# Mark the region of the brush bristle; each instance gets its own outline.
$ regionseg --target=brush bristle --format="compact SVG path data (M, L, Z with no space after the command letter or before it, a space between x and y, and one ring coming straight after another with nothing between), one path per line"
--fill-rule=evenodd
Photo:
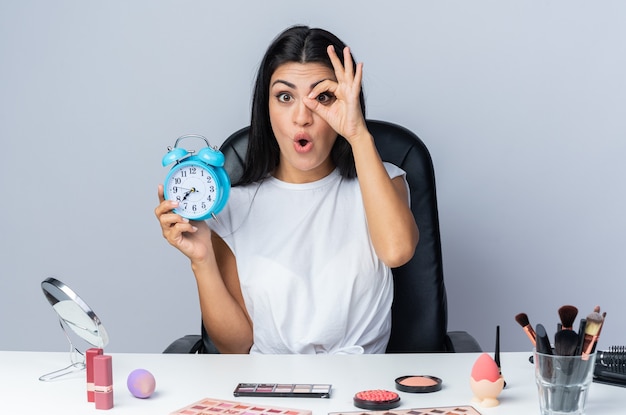
M572 330L562 330L555 333L555 353L562 356L572 356L576 354L576 349L578 345L579 338L576 332Z
M520 326L525 327L529 325L530 324L529 319L526 313L520 313L515 316L515 319Z
M587 320L585 330L585 334L592 336L597 335L603 323L603 319L602 315L595 311L587 316Z
M577 307L570 305L564 305L558 309L558 312L563 328L570 329L572 328L578 313Z

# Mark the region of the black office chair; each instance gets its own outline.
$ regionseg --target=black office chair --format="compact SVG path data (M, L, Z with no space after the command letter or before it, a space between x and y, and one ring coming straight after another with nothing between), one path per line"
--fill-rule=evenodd
M394 298L392 308L392 330L386 353L444 352L482 352L481 347L471 335L464 331L447 332L447 301L443 275L441 245L434 171L429 151L421 140L406 128L388 122L368 120L367 124L382 159L403 169L407 174L407 180L410 188L411 208L420 231L419 243L412 259L406 265L393 269L394 287ZM245 127L231 135L220 147L226 158L225 167L234 183L241 176L247 147L249 128ZM218 351L208 337L201 323L202 334L185 336L171 344L164 353L214 353Z

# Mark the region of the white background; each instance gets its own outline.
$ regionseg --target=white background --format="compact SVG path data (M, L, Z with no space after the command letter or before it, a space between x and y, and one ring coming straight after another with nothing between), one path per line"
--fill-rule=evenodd
M351 46L358 60L365 62L365 87L369 118L398 122L416 132L429 147L435 164L449 306L449 330L469 330L486 350L493 350L496 324L501 326L501 348L507 352L532 348L513 316L527 311L533 324L541 322L551 331L556 325L558 306L574 303L585 316L598 303L608 314L599 347L624 343L625 306L626 164L626 3L619 1L546 0L410 1L273 1L55 0L0 0L0 192L0 350L64 350L68 347L38 284L46 277L55 276L74 288L102 319L111 337L109 351L160 352L176 337L199 332L200 319L195 284L186 259L163 240L153 210L157 203L156 189L167 173L159 162L177 136L190 132L205 135L216 145L249 121L250 95L257 65L273 36L297 22L331 30Z

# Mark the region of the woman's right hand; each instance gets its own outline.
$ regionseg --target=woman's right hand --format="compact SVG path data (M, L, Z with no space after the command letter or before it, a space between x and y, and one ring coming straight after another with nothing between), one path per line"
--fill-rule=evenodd
M155 214L161 225L163 236L170 244L178 249L193 262L201 262L206 261L213 250L211 240L211 231L205 221L191 221L173 212L179 203L164 199L164 192L163 185L159 185L158 190L159 204L155 209Z

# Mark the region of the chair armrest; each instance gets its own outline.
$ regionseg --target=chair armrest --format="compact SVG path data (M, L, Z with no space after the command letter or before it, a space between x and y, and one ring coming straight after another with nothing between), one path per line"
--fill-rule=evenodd
M197 353L203 347L203 343L201 335L187 335L180 338L171 343L162 353L168 353L175 354L173 353L184 354L193 354Z
M446 340L449 351L453 352L462 353L482 352L483 351L481 347L475 338L468 333L464 331L451 331L447 333L447 338Z

